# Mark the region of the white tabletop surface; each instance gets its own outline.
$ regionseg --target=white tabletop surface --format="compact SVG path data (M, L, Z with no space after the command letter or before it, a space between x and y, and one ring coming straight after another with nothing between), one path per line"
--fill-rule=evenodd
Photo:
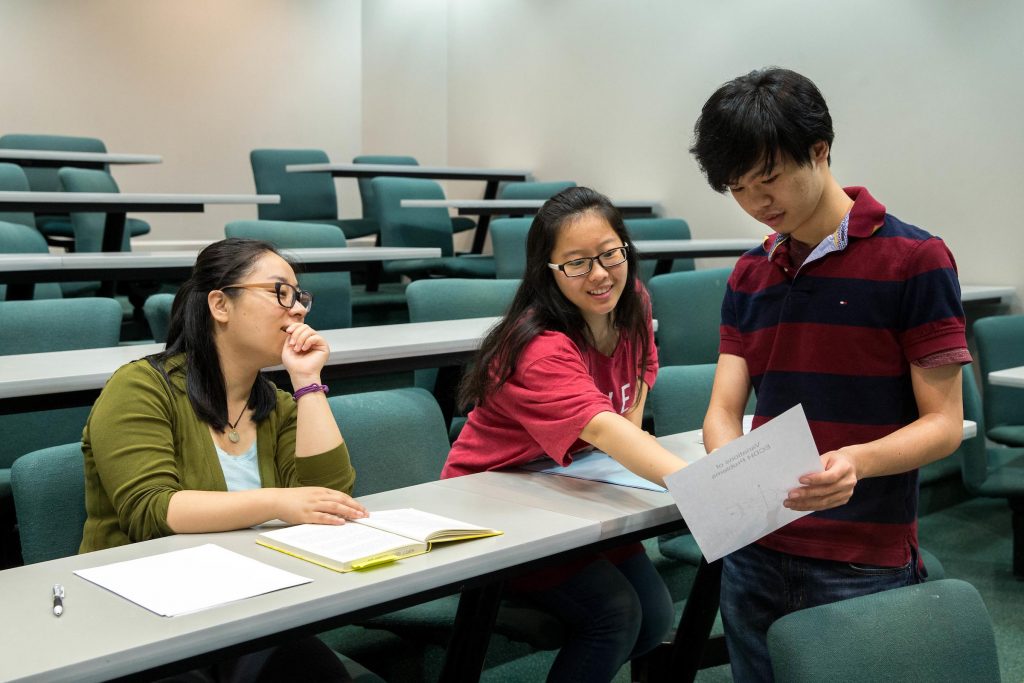
M105 153L62 151L6 149L0 149L0 161L8 160L43 161L61 161L87 163L130 164L151 164L163 162L162 156L147 154Z
M1001 386L1024 388L1024 366L990 372L987 377L990 384Z
M89 202L101 206L115 206L123 204L280 204L280 195L198 194L174 193L131 193L67 192L26 192L0 191L0 208L7 202L34 202L54 204L77 203Z
M338 573L256 544L254 530L212 534L179 535L0 572L0 601L4 605L0 636L5 656L2 671L3 680L75 681L80 682L104 680L350 612L433 588L449 585L596 541L599 529L592 521L553 513L510 501L496 506L491 498L441 488L434 482L360 498L370 510L411 507L502 530L504 535L467 542L436 545L429 553L361 572ZM72 574L76 570L211 542L282 569L313 579L311 583L182 616L162 618ZM65 613L58 619L51 614L50 589L55 582L65 585Z
M493 317L351 328L320 331L331 348L328 365L356 364L383 360L475 351L482 339L499 318ZM102 388L111 374L124 364L163 350L164 344L145 344L47 353L0 356L0 398L41 395Z
M961 300L964 302L974 301L984 299L1001 299L1013 296L1016 292L1015 287L1006 285L967 285L961 284Z
M439 173L448 174L480 175L484 174L529 176L531 172L523 169L480 168L472 167L447 167L431 166L384 164L321 163L313 164L294 164L286 165L285 170L289 172L371 172L390 173L399 172L413 176L421 175L426 176Z
M399 204L404 208L444 208L467 209L507 209L511 211L518 209L538 209L543 205L545 200L520 199L404 199ZM637 208L635 209L657 208L660 204L654 201L632 200L612 200L612 204L618 208L623 209Z
M640 254L657 254L661 252L699 251L704 250L738 250L747 251L761 245L762 240L753 238L719 238L715 239L689 239L667 240L636 240L632 243Z

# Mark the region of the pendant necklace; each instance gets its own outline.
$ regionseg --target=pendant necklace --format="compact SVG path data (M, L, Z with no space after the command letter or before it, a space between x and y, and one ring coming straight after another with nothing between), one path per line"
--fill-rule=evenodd
M233 424L229 422L228 423L230 430L228 434L228 438L231 442L236 444L240 441L240 437L237 431L237 427L241 420L247 407L247 402L243 407L243 409L239 416Z

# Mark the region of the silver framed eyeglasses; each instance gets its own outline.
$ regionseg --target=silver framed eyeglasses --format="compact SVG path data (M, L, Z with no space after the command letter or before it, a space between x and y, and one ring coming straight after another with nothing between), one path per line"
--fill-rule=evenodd
M608 269L626 262L629 249L628 244L608 250L596 256L590 257L580 257L561 264L548 263L549 268L561 271L566 277L580 277L590 273L596 260L603 268Z
M234 289L257 289L275 292L278 304L287 309L291 309L297 301L308 311L312 308L313 294L309 291L300 289L288 283L279 282L255 283L230 285L220 288L221 290Z

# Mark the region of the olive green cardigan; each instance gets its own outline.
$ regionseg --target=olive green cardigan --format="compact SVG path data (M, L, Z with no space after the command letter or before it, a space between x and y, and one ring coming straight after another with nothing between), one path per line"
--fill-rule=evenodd
M183 356L176 356L166 363L171 386L145 358L122 367L110 378L90 413L83 435L87 519L79 552L87 552L173 534L166 520L171 495L182 490L226 491L226 484L208 425L197 417L186 394ZM296 403L290 394L277 389L277 406L257 427L257 455L262 487L322 486L350 493L356 477L344 443L326 453L295 459Z

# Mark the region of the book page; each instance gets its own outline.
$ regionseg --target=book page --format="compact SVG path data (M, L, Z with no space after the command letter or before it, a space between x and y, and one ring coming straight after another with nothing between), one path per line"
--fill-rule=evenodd
M282 529L264 532L259 536L271 544L278 542L285 546L285 550L293 549L297 552L303 551L318 555L339 564L346 564L393 550L410 544L410 539L396 536L392 533L349 522L343 525L302 524Z
M810 513L786 509L782 504L791 489L799 487L799 477L809 473L822 471L821 461L802 407L798 405L758 428L665 478L669 490L706 560L712 562Z
M379 511L371 511L369 517L353 520L359 524L376 528L423 542L438 541L437 535L446 532L445 536L473 536L498 534L494 530L411 508Z
M204 545L76 571L76 575L127 599L161 616L176 616L310 582L311 579L282 570L212 544Z

